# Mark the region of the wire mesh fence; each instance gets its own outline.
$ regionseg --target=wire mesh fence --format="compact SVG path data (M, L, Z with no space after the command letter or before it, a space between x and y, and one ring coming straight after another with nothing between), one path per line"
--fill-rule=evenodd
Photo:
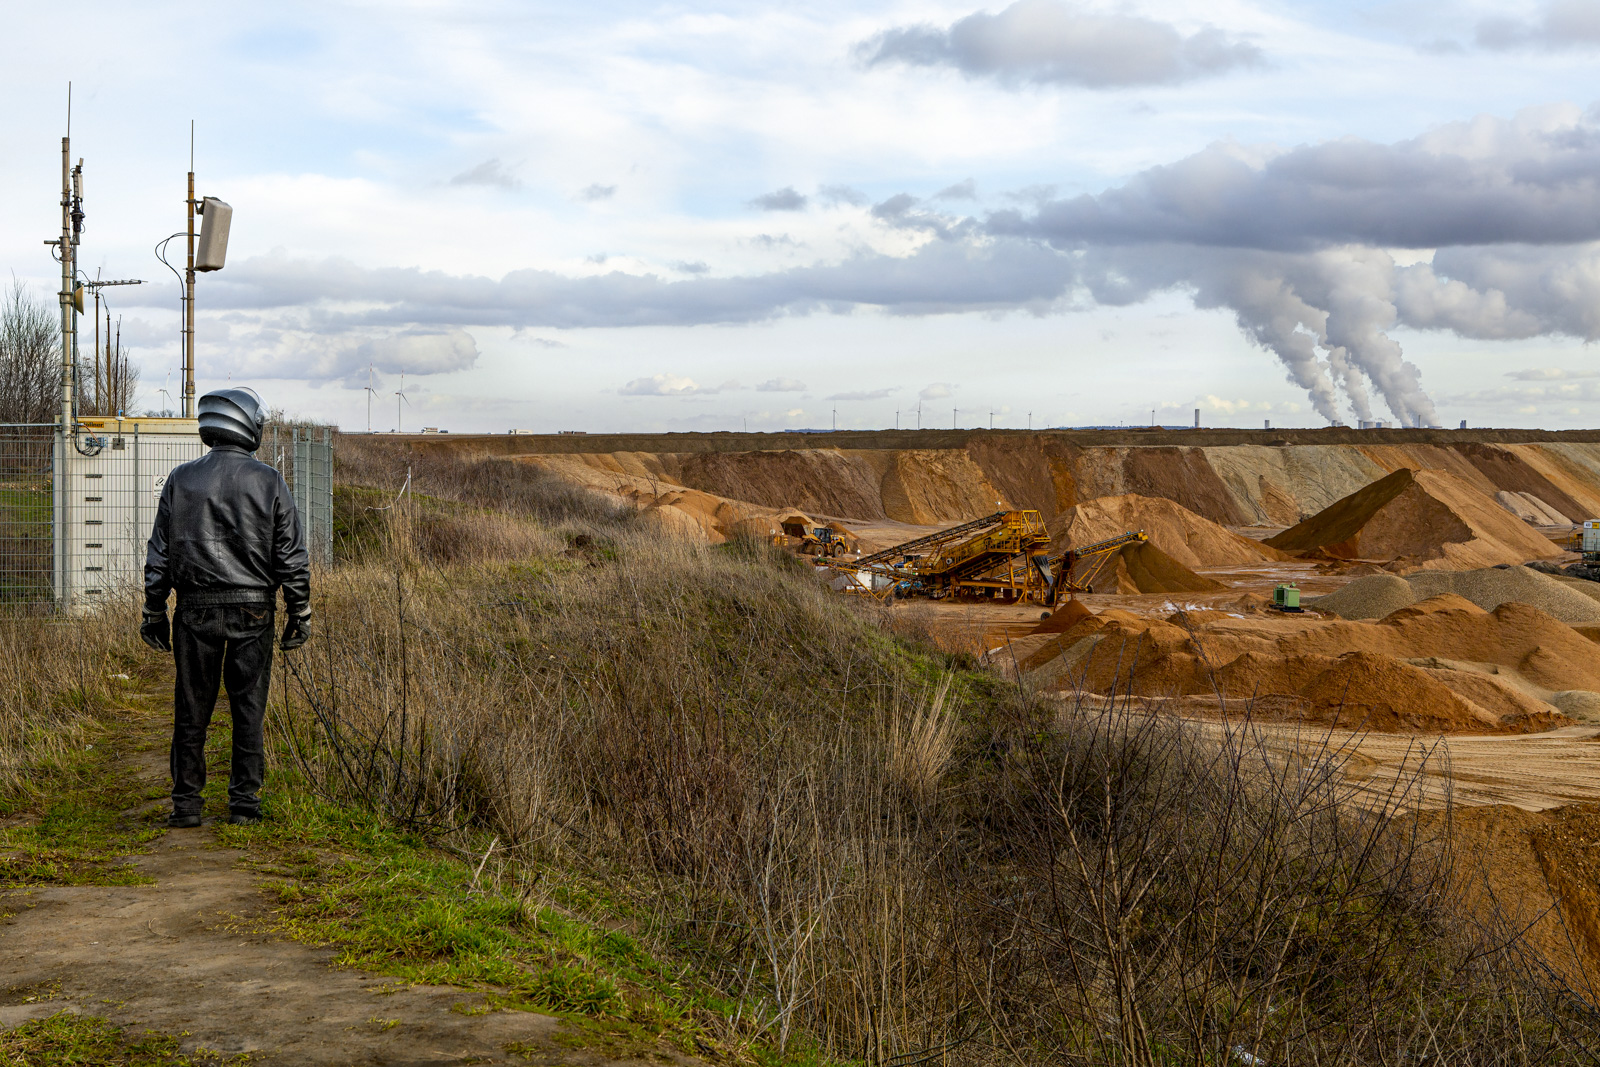
M136 422L125 432L61 436L53 424L0 424L0 611L15 613L37 611L77 613L141 587L146 543L166 479L176 466L207 451L194 432L146 432ZM332 563L332 433L324 429L296 430L264 442L258 457L278 468L292 488L314 563Z
M330 566L333 561L333 452L330 429L306 430L292 430L291 445L293 460L290 471L286 476L290 483L305 535L311 560L315 564Z
M54 581L53 499L55 426L49 424L0 424L0 610L50 603Z

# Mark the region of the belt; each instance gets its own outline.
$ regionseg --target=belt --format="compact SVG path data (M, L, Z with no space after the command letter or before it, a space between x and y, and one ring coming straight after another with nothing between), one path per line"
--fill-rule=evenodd
M276 600L276 590L253 588L230 588L210 590L178 591L177 602L179 608L236 605L274 605Z

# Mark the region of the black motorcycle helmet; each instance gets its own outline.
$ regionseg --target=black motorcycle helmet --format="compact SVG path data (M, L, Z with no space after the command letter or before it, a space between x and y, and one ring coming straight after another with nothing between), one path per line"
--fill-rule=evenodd
M259 447L266 418L266 407L254 390L244 387L232 387L207 393L200 398L198 406L199 433L202 440L207 446L232 445L253 452Z

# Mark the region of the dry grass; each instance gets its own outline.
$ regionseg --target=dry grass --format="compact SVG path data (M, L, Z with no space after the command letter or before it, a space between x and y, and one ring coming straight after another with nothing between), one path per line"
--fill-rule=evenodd
M80 745L88 717L105 709L114 698L121 674L124 678L136 656L128 619L137 617L137 609L120 602L81 619L59 620L30 616L0 615L0 797L31 792L31 770L58 761L68 748Z
M875 1064L1041 1062L1145 1065L1231 1062L1532 1064L1589 1062L1588 1007L1522 953L1513 932L1460 910L1444 832L1424 835L1408 817L1405 785L1386 804L1353 803L1340 749L1312 743L1292 766L1272 758L1246 722L1217 742L1145 706L1098 699L1061 708L898 637L757 545L709 547L659 540L626 524L603 527L587 513L534 554L494 559L499 533L448 563L411 530L405 508L391 512L383 564L346 568L322 583L319 644L295 663L282 723L315 780L418 826L481 828L527 869L582 871L628 902L642 933L744 1005L732 1018L705 1021L734 1053L757 1038Z

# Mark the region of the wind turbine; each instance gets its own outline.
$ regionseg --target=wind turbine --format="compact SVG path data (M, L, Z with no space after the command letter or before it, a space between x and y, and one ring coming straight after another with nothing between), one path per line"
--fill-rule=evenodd
M368 384L365 388L367 395L368 404L367 421L367 431L370 435L372 431L371 417L372 401L376 393L372 384L373 374L373 367L369 363L369 380Z
M401 416L401 407L402 401L409 406L409 400L403 391L404 381L404 377L402 372L401 379L401 389L396 391L394 395L397 397L397 428L395 432L403 432L403 424Z

